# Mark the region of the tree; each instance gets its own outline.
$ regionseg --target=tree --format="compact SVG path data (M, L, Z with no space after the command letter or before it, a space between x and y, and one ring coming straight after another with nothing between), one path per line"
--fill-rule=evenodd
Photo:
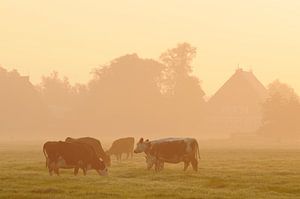
M70 84L67 77L61 78L60 79L59 74L57 71L53 71L49 76L44 76L42 77L42 81L38 87L42 95L44 100L47 104L48 106L65 108L69 106L70 106L70 101L72 100L73 94L72 86Z
M189 78L190 75L192 71L191 63L194 58L196 55L196 48L192 47L190 44L186 43L181 43L183 44L178 44L176 48L170 49L160 55L160 60L163 64L165 67L161 75L161 84L163 93L170 93L168 92L174 93L176 85L180 80L180 79L184 79Z
M199 79L191 75L192 71L192 67L191 64L196 55L196 48L187 43L177 44L177 47L168 50L160 55L160 60L165 67L162 72L160 84L161 90L165 97L166 103L165 116L165 120L169 121L170 131L188 132L198 132L201 127L201 122L204 112L204 100L203 98L205 94L200 85Z
M140 58L135 54L126 55L113 60L110 64L98 68L93 71L94 78L88 83L88 99L86 103L85 109L81 115L88 119L83 119L89 123L89 127L91 131L100 131L110 133L138 133L147 131L150 132L157 131L158 125L156 125L159 115L158 109L161 97L161 94L158 86L158 82L163 66L156 61L149 59L144 59Z
M300 103L299 98L293 89L286 84L282 83L278 80L276 80L268 86L269 97L263 105L263 123L260 132L265 136L270 138L281 139L289 139L300 138L300 129L299 125L300 121Z
M30 82L28 76L21 76L16 70L8 71L0 67L0 96L1 100L0 107L0 122L1 120L0 132L2 132L2 135L17 136L21 139L25 139L28 134L26 133L36 133L40 134L47 120L47 113L46 108L34 86Z

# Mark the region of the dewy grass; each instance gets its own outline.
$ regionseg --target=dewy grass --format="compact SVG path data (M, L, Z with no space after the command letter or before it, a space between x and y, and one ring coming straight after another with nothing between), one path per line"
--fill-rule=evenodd
M152 170L147 172L143 155L135 155L133 159L123 160L121 162L113 161L112 167L109 168L109 176L105 177L99 176L95 171L89 171L87 176L83 176L82 172L77 176L73 176L72 170L62 170L61 176L49 176L47 169L45 167L45 161L40 147L33 148L29 149L20 147L17 150L8 146L0 149L0 198L27 198L50 199L61 198L65 199L88 198L94 199L99 198L201 198L209 199L222 198L230 198L255 199L259 198L282 199L282 198L291 199L300 198L300 150L260 150L256 149L250 150L234 149L236 150L216 149L206 149L201 151L202 158L199 163L200 168L198 173L194 173L190 167L187 172L183 172L183 164L172 165L166 163L165 168L162 172L156 173Z

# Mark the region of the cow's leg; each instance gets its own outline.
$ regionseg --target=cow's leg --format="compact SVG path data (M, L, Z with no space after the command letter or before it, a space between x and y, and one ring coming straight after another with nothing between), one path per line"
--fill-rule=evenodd
M155 171L158 172L160 171L160 161L156 159L155 162L154 166L155 164Z
M48 161L47 165L50 177L51 176L53 175L52 170L51 163L49 162Z
M197 172L198 170L198 160L196 159L192 159L191 162L193 169L193 170Z
M160 162L161 161L157 160L155 162L155 172L159 172L160 170Z
M186 171L190 163L190 161L184 161L184 171Z
M52 170L53 172L52 168L49 168L49 175L52 176L53 174L53 173Z
M54 170L57 176L60 176L59 170L58 166L57 168L56 166Z
M53 168L50 164L48 169L49 171L49 175L52 176L53 174Z
M88 165L85 161L81 163L81 167L83 171L84 176L86 176L87 172Z
M162 170L164 169L164 163L165 162L161 161L159 163L159 169Z
M74 175L77 176L79 171L79 167L77 165L74 169Z
M59 176L59 171L58 160L57 160L51 163L52 170L53 169L55 174L58 176Z
M57 162L55 162L54 165L54 171L58 177L60 175L59 172L59 167Z
M84 176L86 176L87 172L87 167L84 167L82 168Z
M122 157L122 153L120 153L119 155L119 159L121 162Z
M53 172L57 175L59 176L59 168L55 162L51 162L53 163L49 163L49 172L52 177L53 173Z
M158 172L163 170L163 168L164 162L157 159L156 158L155 165L155 171Z
M49 170L49 175L52 176L53 174L53 169L54 165L50 160L47 162L48 172Z
M130 152L127 152L127 155L126 159L128 159L130 154L128 153Z

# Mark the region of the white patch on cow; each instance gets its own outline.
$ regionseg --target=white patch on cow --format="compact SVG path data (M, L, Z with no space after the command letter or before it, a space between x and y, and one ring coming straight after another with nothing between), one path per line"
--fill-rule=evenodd
M56 165L57 167L62 168L67 166L66 161L61 157L59 157Z
M77 165L73 165L67 164L67 162L60 156L58 159L58 160L55 166L58 168L67 169L71 169L77 167ZM77 164L80 165L80 164L81 163Z

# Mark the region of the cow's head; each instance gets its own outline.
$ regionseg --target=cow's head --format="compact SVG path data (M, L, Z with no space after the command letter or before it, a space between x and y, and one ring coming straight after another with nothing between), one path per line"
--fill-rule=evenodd
M148 150L151 144L149 140L144 141L144 140L142 137L136 145L136 148L134 149L134 153L140 153L144 152Z
M102 160L98 159L96 159L93 165L93 169L95 169L98 173L99 175L106 176L108 175L108 170L105 164Z

